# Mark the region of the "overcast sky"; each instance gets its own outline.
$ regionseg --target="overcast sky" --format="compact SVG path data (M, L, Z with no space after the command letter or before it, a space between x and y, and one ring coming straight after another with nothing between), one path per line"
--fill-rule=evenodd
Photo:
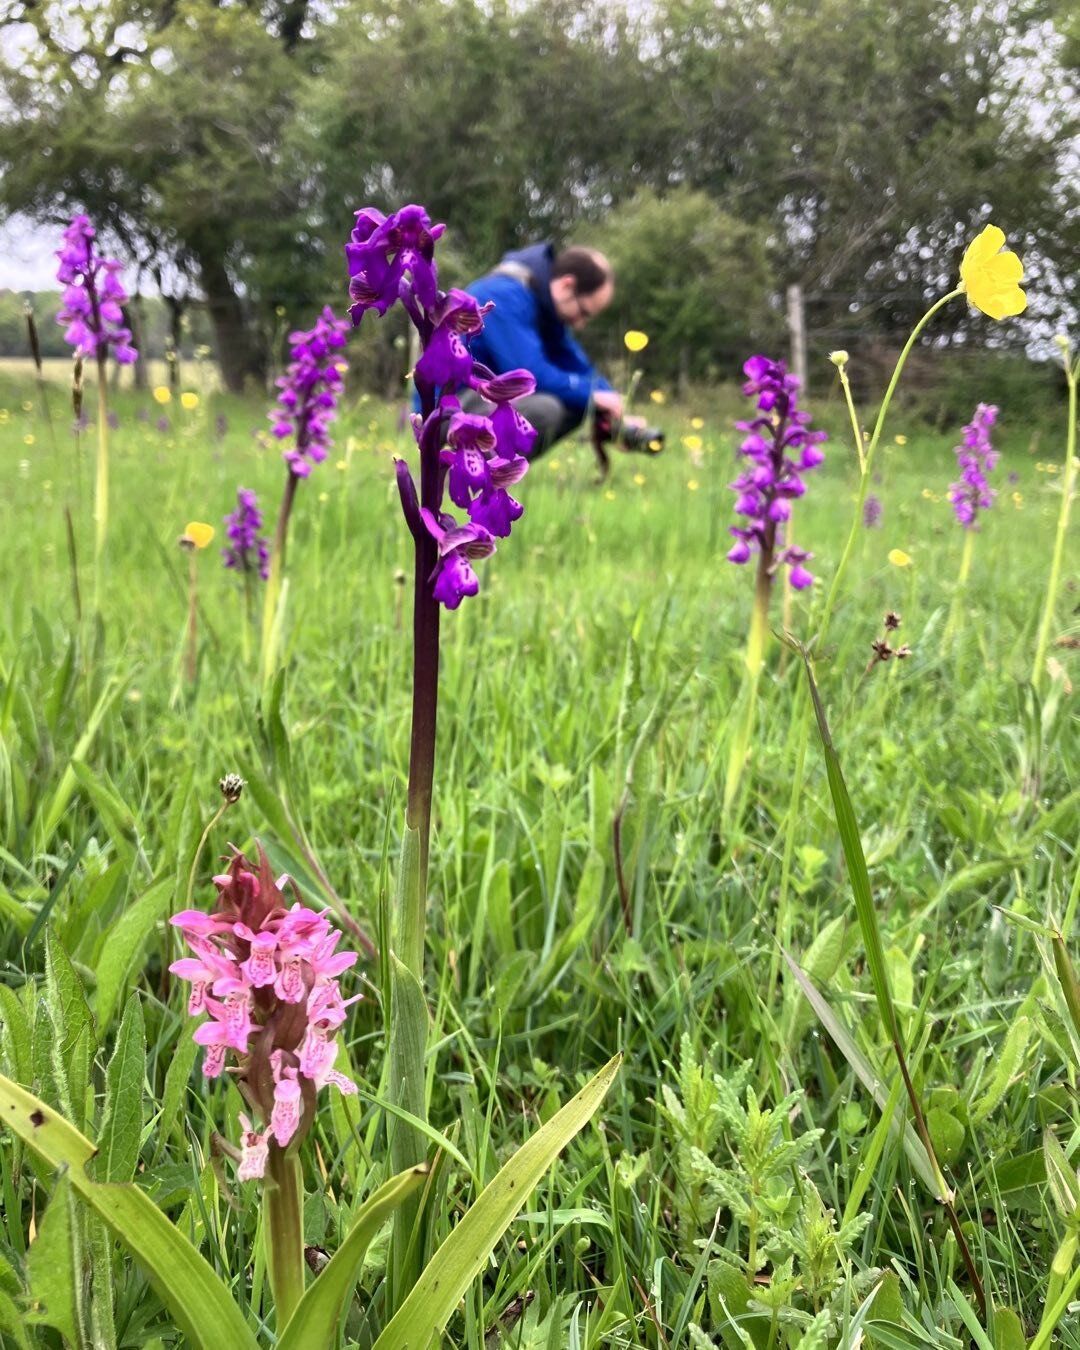
M57 262L55 251L60 247L62 226L58 224L39 225L20 215L12 215L0 225L0 289L25 290L58 290L56 278ZM155 290L151 279L144 278L142 289L144 293ZM125 272L122 276L130 291L134 283L134 277Z
M38 226L20 216L13 216L0 226L0 287L16 290L35 290L56 288L55 278L57 261L54 255L60 243L58 228Z

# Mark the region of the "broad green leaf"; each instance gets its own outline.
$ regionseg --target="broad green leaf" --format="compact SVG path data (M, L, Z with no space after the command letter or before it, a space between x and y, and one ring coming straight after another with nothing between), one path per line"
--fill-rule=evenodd
M390 1103L420 1120L426 1120L425 1066L428 1025L428 1011L421 986L410 970L391 952L390 959L391 998L389 1069L386 1095ZM394 1305L398 1305L415 1283L423 1257L423 1245L418 1225L421 1219L419 1197L411 1194L397 1211L391 1249L391 1274ZM427 1150L426 1136L406 1121L396 1117L388 1121L387 1130L391 1165L399 1174L425 1161Z
M45 1000L58 1042L56 1053L66 1072L70 1067L72 1052L82 1030L88 1027L92 1045L96 1046L93 1021L82 985L67 954L50 927L46 936L46 963Z
M0 1051L7 1066L17 1081L29 1082L32 1072L32 1037L30 1019L17 993L8 984L0 983Z
M154 884L111 925L97 964L96 1010L98 1023L103 1033L110 1024L117 1005L122 996L128 973L157 922L169 908L173 897L173 882L170 877Z
M179 1038L169 1063L162 1095L156 1131L157 1139L154 1156L156 1162L164 1150L183 1103L199 1048L192 1038L192 1027L185 1021L179 1030Z
M1031 1018L1021 1014L1013 1023L995 1060L993 1072L989 1083L979 1102L969 1108L970 1121L975 1125L986 1119L1002 1100L1025 1052L1032 1029Z
M79 759L72 759L71 770L79 787L85 792L105 826L117 856L129 871L133 869L137 856L136 847L138 828L134 814L121 798L106 774L96 773Z
M356 1283L370 1242L404 1199L422 1186L429 1174L428 1166L422 1165L391 1178L369 1197L360 1208L346 1237L327 1265L306 1291L296 1308L278 1343L277 1350L305 1350L314 1346L329 1346L346 1300Z
M113 1054L107 1067L104 1114L94 1166L95 1178L102 1181L131 1181L134 1177L138 1157L143 1118L142 1105L145 1070L145 1033L141 998L134 992L127 1002Z
M41 1221L37 1236L27 1252L27 1270L31 1295L37 1307L26 1320L55 1327L72 1346L82 1346L83 1308L82 1260L79 1251L79 1227L68 1171L59 1174L50 1202Z
M374 1350L428 1350L447 1324L452 1313L507 1228L555 1158L598 1109L618 1071L621 1055L616 1056L569 1102L548 1121L506 1163L433 1256L403 1304L376 1341Z
M96 1213L85 1214L86 1246L91 1264L91 1277L89 1310L90 1340L93 1350L117 1350L117 1339L115 1321L115 1274L113 1269L114 1241L106 1225Z
M31 1345L26 1332L26 1317L20 1310L11 1296L6 1291L0 1290L0 1331L11 1338L18 1350L31 1350Z
M1026 1350L1027 1343L1022 1323L1019 1317L1013 1310L1006 1308L995 1308L993 1316L993 1338L995 1350Z
M228 1289L197 1250L143 1192L131 1183L96 1183L86 1175L86 1165L96 1152L92 1143L43 1102L8 1079L0 1075L0 1121L52 1168L68 1168L73 1191L102 1217L143 1269L194 1350L218 1350L225 1344L232 1350L258 1350L256 1342Z

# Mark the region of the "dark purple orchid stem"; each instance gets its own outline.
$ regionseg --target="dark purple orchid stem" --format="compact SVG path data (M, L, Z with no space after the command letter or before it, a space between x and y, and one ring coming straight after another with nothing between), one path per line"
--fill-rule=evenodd
M294 501L299 477L290 470L288 476L276 525L270 565L274 566L276 561L279 585L284 573L289 522Z
M426 897L437 721L440 605L434 596L431 580L439 559L437 542L428 530L414 527L415 568L414 589L413 700L408 792L406 818L408 825L418 831L420 856L420 896ZM423 432L420 443L420 505L438 516L441 495L440 420L435 415L435 390L429 386L420 388ZM413 966L414 953L402 954L409 968L422 970L422 951L417 966Z

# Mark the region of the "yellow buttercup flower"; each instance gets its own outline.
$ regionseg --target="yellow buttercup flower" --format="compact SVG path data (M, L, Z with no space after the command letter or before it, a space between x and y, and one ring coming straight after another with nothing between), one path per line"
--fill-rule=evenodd
M626 347L630 352L635 353L642 351L648 344L648 336L643 332L636 330L629 330L624 335L624 343Z
M692 452L700 452L703 444L701 437L696 435L687 435L682 438L682 442L685 448Z
M28 433L23 436L23 443L28 446L35 444L35 437L32 433Z
M906 567L911 565L912 559L907 553L898 548L893 548L888 555L888 561L893 565L899 567Z
M650 392L650 398L653 403L662 404L666 401L666 396L662 390L657 389Z
M185 526L184 535L196 549L203 549L213 540L215 533L215 527L207 523L196 521L191 521Z
M1021 259L1010 250L1000 251L1005 243L1005 234L998 226L988 225L967 248L960 266L961 286L974 306L991 318L1000 319L1021 314L1027 307L1027 298L1020 286L1024 273Z
M180 398L181 406L188 411L193 411L198 408L200 401L198 394L191 391L186 391L181 394Z
M898 446L903 446L907 444L907 436L903 434L897 434L894 438L894 443Z
M692 417L690 421L691 427L696 430L701 430L704 426L704 419L700 417Z
M616 494L613 490L607 489L604 494L606 501L616 501Z
M640 473L636 473L633 477L634 484L640 487L645 485L647 481L646 476Z
M171 390L166 386L156 386L151 393L156 402L163 405L168 404L171 400Z
M686 485L688 490L693 492L699 490L699 482L695 479L688 480Z

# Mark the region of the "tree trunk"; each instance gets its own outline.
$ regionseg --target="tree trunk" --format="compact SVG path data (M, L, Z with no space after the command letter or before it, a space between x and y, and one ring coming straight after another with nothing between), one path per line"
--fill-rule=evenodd
M248 381L253 380L262 388L265 381L266 356L258 336L246 321L242 304L234 289L220 255L202 253L199 257L200 274L208 313L214 329L218 359L224 384L230 392L242 393Z
M137 392L145 392L149 386L147 370L147 354L145 350L145 332L143 304L141 294L136 293L123 310L125 322L132 332L132 340L137 352L137 356L133 369L134 387Z

